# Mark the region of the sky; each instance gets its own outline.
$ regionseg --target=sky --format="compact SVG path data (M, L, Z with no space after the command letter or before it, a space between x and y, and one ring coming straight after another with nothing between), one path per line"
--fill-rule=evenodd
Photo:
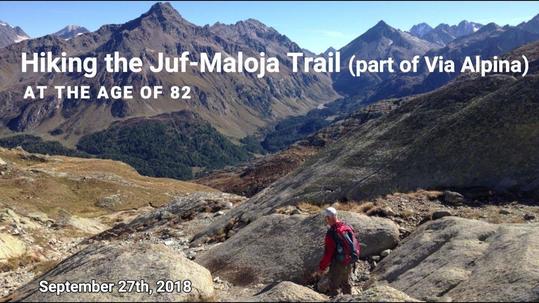
M414 24L425 22L434 27L440 23L456 24L462 20L472 21L485 24L491 22L501 25L515 25L532 18L539 13L539 1L517 2L461 2L400 2L351 2L347 1L285 2L184 1L170 2L186 20L198 25L212 24L218 21L227 24L250 18L255 18L284 34L302 47L317 53L322 52L331 46L338 49L360 35L381 20L396 28L407 30ZM115 24L124 23L137 17L148 10L155 1L87 2L61 2L1 1L0 6L0 19L14 26L19 26L33 38L55 32L69 24L81 25L93 31L105 24Z

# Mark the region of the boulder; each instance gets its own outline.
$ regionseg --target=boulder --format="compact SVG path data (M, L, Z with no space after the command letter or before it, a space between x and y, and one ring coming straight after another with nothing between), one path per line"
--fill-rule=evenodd
M0 263L6 261L10 258L13 258L21 256L25 254L27 249L27 245L21 240L11 235L4 233L0 233Z
M507 209L500 209L499 212L499 214L505 215L509 215L513 213L509 210Z
M413 298L402 292L387 285L374 285L359 294L355 295L342 295L335 298L334 302L421 302L418 300Z
M197 256L197 261L215 274L235 284L244 285L255 283L268 283L287 280L301 284L305 284L310 281L309 276L318 268L318 264L323 254L324 240L327 228L321 214L315 215L290 215L275 214L264 216L243 228L223 243L212 248L203 254ZM362 244L362 257L367 257L395 247L399 240L399 231L397 225L387 219L367 216L349 212L340 212L341 219L354 227L359 235L359 239Z
M452 216L452 213L450 211L444 210L436 210L438 211L434 211L431 215L432 220L436 220L444 217L451 216Z
M382 251L380 255L380 256L385 258L386 257L390 255L391 251L392 250L388 249L383 251Z
M371 276L372 281L385 281L391 286L421 300L443 299L449 297L456 301L539 301L539 235L539 224L495 224L455 217L445 217L438 220L429 222L421 226L401 243L391 254L381 262Z
M244 301L251 302L317 302L328 301L328 297L313 290L304 286L299 285L289 281L285 281L277 284L267 290L264 290L260 293L250 298L248 298Z
M108 209L112 210L121 205L122 204L121 195L117 194L113 194L115 195L106 196L101 198L96 202L96 206L99 207Z
M240 203L246 198L226 193L202 192L196 192L186 196L179 196L174 198L169 204L140 215L126 224L119 224L112 228L92 238L96 240L110 240L115 239L128 238L132 236L136 233L149 233L154 232L165 226L174 222L180 222L189 221L200 215L207 213L211 213L210 218L215 213L221 211L228 210L235 205L231 202Z
M7 162L1 158L0 159L0 167L5 166L7 166Z
M463 203L464 201L464 197L460 193L451 191L444 191L443 196L443 201L446 203L453 205L459 205Z
M526 213L523 218L524 218L524 220L530 221L535 220L536 216L535 214L527 213Z
M9 299L16 301L38 301L42 302L55 301L83 302L94 301L114 302L119 301L203 301L214 300L213 280L209 271L201 266L189 260L163 245L143 243L115 243L91 245L79 252L66 259L51 270L28 284L15 291ZM50 283L63 283L67 280L71 283L88 283L94 280L99 283L111 282L116 284L111 292L69 293L58 294L40 291L40 281L46 281ZM188 279L192 282L192 292L156 293L157 280L183 281ZM118 281L125 280L134 280L139 281L143 279L154 290L153 294L132 292L118 293L119 286Z
M37 222L42 224L49 225L55 223L55 222L53 219L49 218L47 214L42 212L36 211L29 213L28 216L31 219Z

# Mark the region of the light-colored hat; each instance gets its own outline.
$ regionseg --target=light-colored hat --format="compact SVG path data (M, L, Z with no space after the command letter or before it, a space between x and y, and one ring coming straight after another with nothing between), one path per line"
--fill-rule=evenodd
M326 217L335 216L337 215L337 210L333 207L329 207L324 210L324 214Z

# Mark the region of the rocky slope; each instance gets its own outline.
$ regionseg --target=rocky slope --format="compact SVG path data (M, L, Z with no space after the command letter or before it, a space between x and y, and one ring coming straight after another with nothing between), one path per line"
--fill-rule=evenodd
M234 54L242 50L246 56L258 56L261 51L269 56L282 55L289 51L300 51L299 47L285 36L260 23L249 20L235 25L197 26L187 21L168 3L156 3L149 11L138 18L121 25L105 25L95 32L79 36L67 41L54 36L45 36L5 48L0 51L0 97L3 101L0 107L0 119L6 127L2 133L19 132L30 132L51 138L49 132L59 129L63 133L55 139L73 146L81 136L107 128L113 121L127 117L152 116L167 112L189 109L199 114L225 135L240 138L271 122L288 115L304 113L322 103L329 102L337 96L331 87L331 79L323 74L290 73L289 60L284 59L280 73L269 75L262 80L251 74L202 74L195 70L190 70L186 73L166 73L156 74L149 72L108 74L101 68L94 79L87 79L78 74L20 74L20 52L50 51L58 55L63 50L70 56L84 56L97 55L100 61L105 54L117 51L126 56L137 56L151 62L156 62L157 52L163 52L170 57L186 51L196 54L200 52ZM46 83L50 85L58 84L115 85L131 84L137 89L143 85L190 85L192 89L192 99L184 102L163 98L151 101L135 100L103 100L99 102L87 102L77 99L67 99L56 102L50 94L42 101L22 100L23 88L30 83Z
M333 205L341 210L341 218L350 223L358 230L363 247L363 257L353 274L353 294L329 298L322 294L326 280L317 281L309 277L316 266L322 251L322 244L325 228L318 207L305 204L277 209L273 214L262 217L242 229L227 229L228 236L212 238L212 244L192 242L193 236L227 213L247 202L239 196L198 193L189 196L176 198L169 204L142 214L128 223L122 223L79 244L72 255L50 270L12 293L6 300L50 300L54 294L37 292L39 281L113 281L125 279L143 279L153 285L157 279L166 277L176 281L179 277L191 279L194 291L190 293L149 294L137 293L119 294L115 291L103 294L64 294L53 298L60 301L111 300L247 301L252 302L277 301L328 301L339 302L362 301L370 302L385 301L411 302L420 299L432 301L465 300L477 301L485 298L483 290L486 286L495 288L488 296L489 300L513 300L532 301L536 299L533 286L536 282L534 250L537 234L535 224L508 224L503 220L493 224L482 221L451 217L434 217L409 234L399 234L405 224L397 218L407 212L395 206L395 211L341 204ZM457 194L424 193L435 205L438 198L443 199L448 206L457 209ZM407 207L419 206L422 202L410 200L421 197L422 193L406 195L396 193L386 201L407 201L403 204ZM515 256L519 256L519 267L512 266ZM493 264L508 264L504 268ZM471 282L471 288L463 287Z
M522 79L506 75L497 75L484 78L464 77L436 91L413 98L383 117L365 123L356 130L323 150L296 170L273 184L236 209L214 226L214 232L224 225L232 218L240 218L245 222L250 222L276 208L305 201L316 203L343 201L354 201L398 191L405 192L417 189L452 188L473 192L475 188L507 195L511 199L537 196L539 192L535 180L538 168L534 166L539 137L533 126L537 123L537 110L539 78L536 73ZM532 59L537 52L539 44L526 47Z
M91 245L65 260L49 272L21 288L8 299L14 301L39 302L58 301L84 302L93 301L147 301L151 302L182 301L210 301L214 299L214 288L211 274L208 270L184 257L179 256L171 249L162 244L132 243L127 244L113 243L111 244ZM44 280L51 284L69 281L73 283L89 282L88 277L94 278L96 283L115 283L111 291L103 292L66 292L59 295L54 292L39 292L39 282ZM160 280L165 281L188 281L192 282L190 291L157 292ZM134 280L147 282L153 292L145 292L141 287L139 291L122 292L120 281L134 281ZM150 265L153 269L149 271L146 265ZM126 285L125 290L129 289L130 285Z
M194 182L202 184L227 192L250 197L261 191L277 180L293 171L311 157L319 152L322 148L335 142L349 133L353 132L363 124L371 120L376 119L399 107L404 99L398 100L385 100L364 107L349 115L336 119L328 126L297 142L285 150L259 157L246 164L215 171L206 176L194 180ZM287 133L287 129L283 129L282 134Z
M140 176L134 169L122 163L108 160L88 159L31 154L19 149L8 150L0 148L0 282L0 296L28 281L37 274L41 273L72 253L78 251L77 244L87 237L100 233L118 223L131 219L142 211L168 203L175 196L187 196L195 192L204 191L210 194L220 195L216 191L204 186L168 179L159 179Z
M308 158L318 152L318 148L311 146L295 145L283 151L258 158L245 165L238 165L215 171L206 176L193 180L194 182L218 189L224 192L250 197L259 192L280 178L284 176L298 167Z
M289 281L283 281L268 289L263 290L254 296L240 299L239 301L250 302L321 302L330 300L327 296L316 292L311 289L294 283Z
M536 269L538 260L535 256L539 251L539 235L536 224L504 224L498 225L452 217L448 217L423 225L409 237L387 258L379 264L378 269L374 271L372 279L376 281L385 281L391 286L419 299L431 301L436 300L473 301L536 301L539 297L539 274Z
M287 280L307 285L311 280L310 275L316 270L323 253L323 238L326 228L321 214L308 216L300 214L291 215L287 214L274 214L269 216L262 217L230 237L225 228L222 235L216 235L217 239L231 237L223 243L212 248L197 258L197 262L211 270L215 274L237 285L249 285ZM397 226L388 220L380 218L371 218L353 213L342 212L342 217L345 221L352 225L357 232L362 235L362 257L366 258L378 254L387 249L393 249L399 242L399 231Z
M31 38L18 26L13 27L7 23L0 20L0 48L8 46L14 43L17 43Z

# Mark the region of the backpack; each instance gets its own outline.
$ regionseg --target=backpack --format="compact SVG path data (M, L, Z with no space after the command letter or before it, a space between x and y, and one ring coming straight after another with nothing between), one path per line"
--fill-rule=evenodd
M332 228L328 231L332 237L336 244L336 250L335 259L340 262L346 265L355 263L359 260L360 254L360 244L352 227L344 223L337 228Z

